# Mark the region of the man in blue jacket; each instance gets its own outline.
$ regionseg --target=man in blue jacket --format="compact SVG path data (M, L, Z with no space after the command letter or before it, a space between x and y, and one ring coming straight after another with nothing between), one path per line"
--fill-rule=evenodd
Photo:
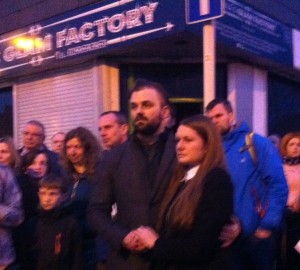
M234 186L235 194L234 193L235 216L232 220L232 224L226 227L220 237L226 247L235 240L233 247L233 260L235 269L252 269L261 270L274 269L275 265L275 259L278 240L278 233L282 224L282 219L284 210L286 203L288 191L282 165L278 152L268 139L256 134L246 142L246 138L250 132L246 122L236 125L235 117L231 104L227 100L219 99L215 99L208 104L206 108L207 117L210 117L223 138L223 144L228 166Z

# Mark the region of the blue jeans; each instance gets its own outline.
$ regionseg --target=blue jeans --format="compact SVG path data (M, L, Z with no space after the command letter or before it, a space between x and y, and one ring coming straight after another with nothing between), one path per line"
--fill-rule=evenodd
M277 235L273 232L270 238L262 239L258 238L253 235L245 238L241 238L237 239L232 248L232 258L233 270L273 270L275 269L277 246L279 244L277 240Z

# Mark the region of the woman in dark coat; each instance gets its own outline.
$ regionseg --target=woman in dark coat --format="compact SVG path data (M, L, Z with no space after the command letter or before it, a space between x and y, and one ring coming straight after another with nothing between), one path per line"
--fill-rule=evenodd
M37 149L29 152L23 156L21 163L21 167L19 175L16 177L22 194L22 203L24 211L24 219L23 223L13 230L13 236L15 248L16 248L17 262L22 270L29 270L34 269L32 254L32 232L33 230L31 220L37 216L38 212L39 199L38 198L38 190L39 182L45 175L51 171L51 168L49 164L49 157L46 151Z
M91 270L95 269L96 260L95 256L95 234L90 230L86 216L88 203L92 186L94 181L96 169L100 160L101 149L97 139L89 130L83 127L79 127L70 131L66 134L62 156L63 166L69 180L70 194L69 201L70 199L70 207L73 215L77 220L80 226L83 240L84 238L83 248L85 255L85 270Z
M219 236L223 226L228 223L233 210L233 189L230 178L225 168L225 162L221 139L217 131L208 118L200 115L185 119L181 122L176 133L177 144L176 150L178 165L161 207L160 222L155 231L148 227L141 227L136 232L136 246L144 245L148 250L154 261L153 269L198 269L230 269L226 254L227 250L221 249L221 244L219 240Z

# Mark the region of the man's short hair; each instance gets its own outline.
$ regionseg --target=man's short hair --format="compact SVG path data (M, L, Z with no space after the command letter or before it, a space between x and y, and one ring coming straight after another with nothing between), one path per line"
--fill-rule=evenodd
M52 141L55 136L58 135L66 135L65 132L59 131L60 132L56 132L56 133L52 135L51 140Z
M39 127L42 131L42 132L45 137L45 126L39 121L35 120L31 120L27 122L26 125L33 125Z
M220 104L222 104L224 106L228 113L234 112L233 111L233 109L231 104L228 100L220 98L217 98L208 103L208 105L206 107L206 112L207 112L211 111L214 107Z
M53 173L49 173L51 174L48 174L39 181L39 188L54 189L59 189L62 193L66 193L67 191L67 186L66 182L62 176Z
M169 94L167 92L161 84L143 79L137 79L135 83L135 85L131 90L129 95L129 99L131 98L132 94L132 93L140 91L144 89L145 88L151 88L155 90L160 96L162 101L162 105L165 106L170 106L169 98Z
M119 125L128 124L128 120L126 116L121 112L120 111L116 111L110 110L112 111L107 111L103 112L100 116L100 118L103 116L111 114L115 115L118 123Z

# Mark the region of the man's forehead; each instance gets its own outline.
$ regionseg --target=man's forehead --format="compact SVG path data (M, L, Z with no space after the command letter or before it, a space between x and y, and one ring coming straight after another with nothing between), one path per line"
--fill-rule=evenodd
M58 133L59 134L55 134L53 138L53 140L63 140L65 136L65 135Z
M214 107L209 111L208 110L208 114L221 114L228 113L228 112L223 104L218 104Z
M130 101L131 103L136 102L154 101L159 101L161 100L161 96L160 95L157 91L156 89L152 88L144 88L138 91L133 92L131 96Z
M100 117L99 121L99 125L105 125L110 124L110 125L116 122L117 122L117 118L112 112L111 114L107 114Z
M24 130L32 130L40 132L42 132L42 128L36 125L32 124L26 124L24 128Z

